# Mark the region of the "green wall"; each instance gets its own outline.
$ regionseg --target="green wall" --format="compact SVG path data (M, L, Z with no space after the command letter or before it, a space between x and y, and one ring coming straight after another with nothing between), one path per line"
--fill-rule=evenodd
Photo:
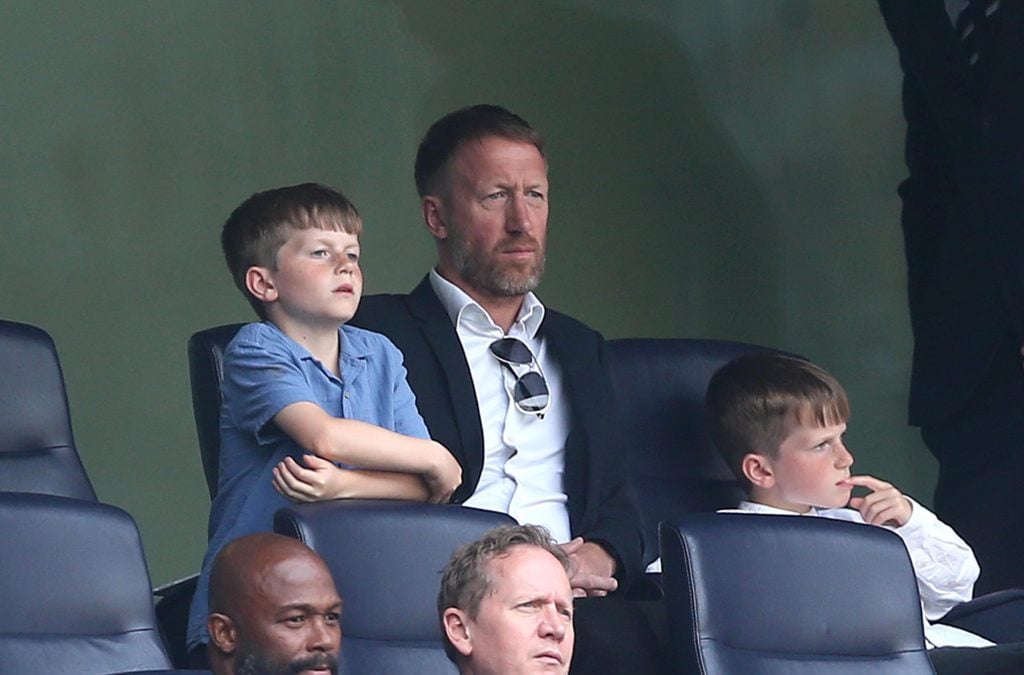
M218 250L219 226L233 207L256 190L313 179L338 186L357 203L367 223L364 241L367 292L409 290L430 265L434 250L419 220L411 170L416 143L430 121L452 108L479 101L501 102L530 120L548 137L553 183L549 272L540 293L545 302L586 320L609 336L721 337L756 342L804 354L836 373L848 386L856 413L848 438L861 470L883 476L929 502L935 465L904 418L910 345L896 185L903 175L898 60L873 3L862 0L748 0L619 2L615 0L253 2L7 1L0 10L0 317L43 325L55 337L63 360L78 446L101 498L131 511L141 526L156 584L196 570L204 548L208 501L193 428L185 354L187 336L209 325L250 319L249 309L229 280Z

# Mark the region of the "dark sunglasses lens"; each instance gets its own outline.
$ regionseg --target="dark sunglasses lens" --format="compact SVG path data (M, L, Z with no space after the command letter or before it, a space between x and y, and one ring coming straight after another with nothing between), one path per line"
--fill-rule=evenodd
M523 342L513 338L503 338L494 342L490 346L491 350L498 358L508 362L519 364L527 364L531 363L533 359L532 354Z
M549 392L544 378L536 372L530 372L525 374L516 381L514 388L513 395L517 405L523 410L529 412L537 412L542 411L547 407L549 399Z

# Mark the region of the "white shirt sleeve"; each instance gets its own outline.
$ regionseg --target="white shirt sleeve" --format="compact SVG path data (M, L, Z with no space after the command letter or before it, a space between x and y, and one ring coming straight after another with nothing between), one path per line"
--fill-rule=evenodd
M953 607L972 598L974 584L980 573L980 568L972 550L956 532L926 508L908 497L912 505L912 515L905 525L893 529L903 540L911 558L926 620L933 621L942 617Z

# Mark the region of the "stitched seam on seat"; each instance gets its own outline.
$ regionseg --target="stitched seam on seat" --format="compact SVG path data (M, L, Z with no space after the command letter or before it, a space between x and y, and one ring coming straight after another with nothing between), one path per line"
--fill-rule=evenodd
M709 642L716 642L735 652L753 654L762 654L787 656L795 660L809 660L823 657L837 660L860 661L875 661L883 657L897 657L902 655L919 653L925 651L924 646L920 649L905 649L873 654L863 654L859 655L823 652L807 653L782 651L767 649L752 649L733 646L727 642L708 637Z

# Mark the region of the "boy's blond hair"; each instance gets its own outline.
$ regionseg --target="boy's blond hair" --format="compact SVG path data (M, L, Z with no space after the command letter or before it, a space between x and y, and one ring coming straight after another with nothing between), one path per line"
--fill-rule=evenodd
M706 413L710 435L718 450L747 492L751 487L742 470L743 457L751 452L775 458L784 439L797 422L822 426L846 423L850 415L850 406L846 392L834 377L821 368L805 360L775 352L758 352L739 357L718 370L711 379L706 396Z
M341 231L358 236L362 233L362 221L354 205L338 191L320 184L306 183L259 192L249 197L231 213L222 230L221 242L228 268L236 285L262 320L267 318L264 304L250 293L246 286L246 276L248 269L254 266L276 269L277 253L292 231L310 229Z

